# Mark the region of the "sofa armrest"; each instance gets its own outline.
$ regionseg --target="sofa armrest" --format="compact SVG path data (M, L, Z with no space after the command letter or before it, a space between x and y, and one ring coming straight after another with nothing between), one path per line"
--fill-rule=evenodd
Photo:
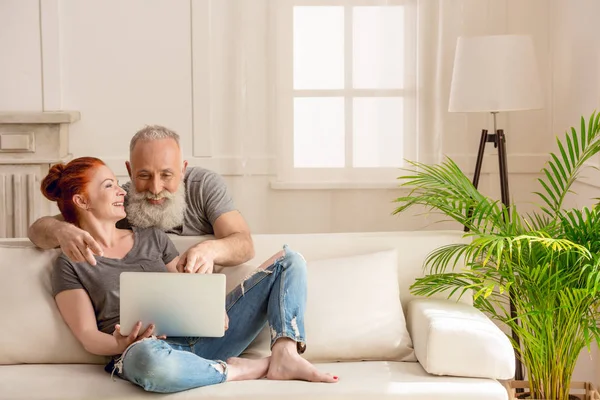
M435 375L445 375L499 379L512 379L515 371L515 356L510 340L485 314L469 305L450 300L428 299L415 299L408 304L407 321L408 327L418 361L428 373Z

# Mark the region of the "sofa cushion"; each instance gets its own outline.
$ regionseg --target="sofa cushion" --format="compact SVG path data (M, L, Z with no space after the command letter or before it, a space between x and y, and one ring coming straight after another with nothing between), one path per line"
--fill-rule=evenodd
M92 355L83 349L62 319L51 294L50 271L53 260L58 256L60 250L51 250L43 251L31 246L1 246L0 251L0 277L0 314L4 322L2 330L2 346L0 346L0 364L35 363L105 363L105 358Z
M398 288L397 251L393 249L349 257L332 258L319 260L308 260L308 290L305 323L307 347L304 357L312 362L323 362L357 360L383 360L416 361L411 341L406 325ZM270 340L268 333L264 330L244 354L250 357L268 356Z
M440 377L427 374L418 363L400 362L344 362L346 363L316 364L318 369L339 376L339 382L334 384L310 383L298 381L278 381L262 380L224 383L167 395L147 392L132 384L115 377L115 381L111 381L110 375L104 372L102 366L92 365L30 365L0 366L0 398L15 400L76 400L193 399L211 400L216 399L263 400L279 399L292 400L330 400L334 399L357 400L378 400L383 399L406 400L508 400L507 392L499 382L487 379Z
M515 371L515 358L511 343L507 336L484 314L472 306L455 302L451 300L429 299L418 299L410 302L408 306L408 317L411 335L413 339L416 356L423 367L429 374L474 377L481 377L497 379L511 379Z

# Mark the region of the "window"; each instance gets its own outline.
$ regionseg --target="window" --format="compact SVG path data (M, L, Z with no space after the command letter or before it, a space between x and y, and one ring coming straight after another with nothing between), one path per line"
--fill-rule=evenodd
M276 61L277 65L276 134L280 148L277 180L287 182L394 182L405 159L414 159L417 151L414 71L414 33L415 19L405 1L347 0L281 0L278 15Z

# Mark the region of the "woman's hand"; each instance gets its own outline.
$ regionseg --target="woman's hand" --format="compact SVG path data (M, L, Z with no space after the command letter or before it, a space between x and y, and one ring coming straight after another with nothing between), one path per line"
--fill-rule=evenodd
M118 354L122 354L131 344L141 340L152 336L154 332L155 326L154 324L150 324L146 330L141 334L139 334L140 330L142 326L142 322L138 321L134 326L129 335L127 336L122 335L119 323L115 325L115 329L113 335L117 342ZM160 339L166 339L166 335L162 335L157 337Z

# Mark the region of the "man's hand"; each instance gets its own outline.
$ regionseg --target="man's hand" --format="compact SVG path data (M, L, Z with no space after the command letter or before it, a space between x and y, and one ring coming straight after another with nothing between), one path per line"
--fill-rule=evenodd
M135 342L152 336L154 332L155 326L154 324L149 325L147 329L141 334L139 334L142 326L142 322L138 321L134 326L132 330L128 336L123 336L121 333L120 326L119 324L115 325L115 329L112 336L116 338L119 354L121 354L126 350L128 346ZM164 339L167 337L163 335L158 337L158 339Z
M75 262L81 262L86 261L92 265L96 265L94 254L101 255L103 254L102 249L89 233L73 225L64 223L62 227L56 231L56 238L59 243L61 249L65 255Z
M203 243L199 243L189 249L181 256L177 265L177 271L185 273L196 273L211 274L214 269L214 257L207 244Z
M224 330L227 331L229 326L229 319L226 311L225 313L225 321Z

